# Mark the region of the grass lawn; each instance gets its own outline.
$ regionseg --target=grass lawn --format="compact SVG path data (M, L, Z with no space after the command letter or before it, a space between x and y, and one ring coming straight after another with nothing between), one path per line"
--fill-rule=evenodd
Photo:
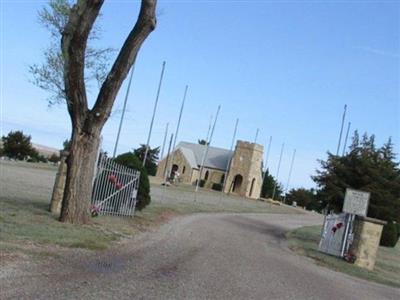
M0 162L0 254L12 255L19 253L30 255L43 255L48 250L54 253L54 247L81 248L92 250L101 250L107 248L112 242L124 237L131 236L152 226L156 226L165 222L175 215L205 212L218 212L287 213L299 213L290 207L276 206L259 201L245 200L233 197L222 197L220 193L201 191L194 198L194 192L185 188L175 188L163 189L157 184L152 184L152 203L141 212L136 212L134 218L121 217L101 216L92 219L92 224L82 226L57 222L57 217L48 211L56 170L54 166L49 165L18 162Z
M58 222L56 216L47 211L48 207L48 203L40 202L28 202L0 198L1 209L0 214L0 251L8 251L20 250L26 254L33 254L26 245L37 246L49 244L65 247L82 248L93 250L101 250L106 248L114 241L124 236L131 235L152 225L160 223L165 220L166 216L176 212L169 209L155 205L149 206L149 208L136 214L134 218L123 218L102 216L97 218L92 219L93 223L89 225L77 225Z
M341 272L357 277L396 287L400 287L400 245L399 242L395 248L381 247L379 249L374 271L369 271L347 262L339 258L322 253L317 250L320 237L321 227L319 226L306 226L287 233L288 242L290 248L300 254L313 258L318 264L332 269Z
M0 251L15 250L21 250L26 254L31 254L27 249L28 244L39 246L49 244L63 247L82 248L93 250L101 250L107 248L112 242L124 237L129 237L136 233L161 224L167 221L174 216L194 213L215 212L241 212L239 207L234 206L224 209L203 203L175 203L167 204L154 201L142 211L136 211L134 218L125 217L101 216L92 219L92 224L83 226L58 222L57 217L48 211L49 201L41 200L33 200L29 201L13 198L9 199L0 197ZM245 212L257 212L246 209Z

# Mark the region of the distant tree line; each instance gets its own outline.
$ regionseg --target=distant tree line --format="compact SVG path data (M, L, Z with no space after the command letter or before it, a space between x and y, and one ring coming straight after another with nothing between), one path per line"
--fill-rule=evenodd
M121 164L134 169L140 171L140 178L136 209L141 210L150 203L150 185L148 175L155 176L157 169L157 163L159 156L159 147L153 148L149 148L147 157L145 167L142 166L146 145L142 145L131 152L124 153L116 157L115 161ZM60 156L54 153L50 157L46 157L38 153L38 152L32 145L31 140L31 136L25 134L21 131L10 131L8 135L1 138L2 144L0 148L0 156L6 156L12 159L21 160L25 160L29 162L51 162L56 163L60 160ZM70 151L71 144L70 140L66 139L63 143L63 151ZM107 152L102 152L103 155L107 155Z
M50 162L57 163L60 159L59 155L53 153L49 158L39 153L32 145L31 140L31 136L23 133L23 131L10 131L7 136L3 136L1 139L2 143L2 146L0 150L0 156L4 156L8 157L12 159L21 160L25 160L29 162Z
M273 194L274 187L276 186L275 191L274 199L281 200L283 196L283 188L281 184L270 174L268 168L263 175L264 179L261 190L261 197L264 198L272 198Z

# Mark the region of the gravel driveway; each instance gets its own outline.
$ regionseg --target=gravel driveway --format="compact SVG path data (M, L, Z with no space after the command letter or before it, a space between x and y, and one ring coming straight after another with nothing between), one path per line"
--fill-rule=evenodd
M322 224L321 216L310 214L297 215L259 214L197 214L175 219L153 232L147 232L130 240L126 240L113 248L97 255L79 252L65 256L61 260L49 259L45 265L30 268L25 275L5 278L2 283L0 299L375 299L398 299L400 290L358 279L317 266L310 260L293 253L285 246L284 232L300 226Z

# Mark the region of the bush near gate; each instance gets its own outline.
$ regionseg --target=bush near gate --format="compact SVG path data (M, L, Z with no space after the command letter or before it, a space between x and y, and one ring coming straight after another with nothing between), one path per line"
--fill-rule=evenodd
M383 227L382 236L381 235L380 245L388 247L395 247L396 244L399 238L397 224L390 222L389 221L387 225Z
M202 188L205 186L206 180L202 179L201 179L199 183L199 186Z
M397 228L398 240L400 239L400 223L395 224L397 225Z
M116 157L115 162L116 162L125 166L140 171L140 176L139 185L137 197L136 209L141 210L150 204L151 200L150 191L150 185L147 170L142 166L142 162L139 159L135 154L131 152L127 152Z
M218 183L213 183L212 188L214 190L218 191L222 191L222 184Z

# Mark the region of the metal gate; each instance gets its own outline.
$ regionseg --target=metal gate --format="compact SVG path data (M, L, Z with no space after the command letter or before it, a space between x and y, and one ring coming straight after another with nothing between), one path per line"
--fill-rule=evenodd
M319 245L319 250L328 254L334 255L339 257L343 257L347 251L352 241L353 235L353 228L354 216L350 214L344 213L336 215L334 214L325 216L324 224L322 229L320 242Z
M97 214L123 216L133 216L135 211L136 201L139 184L140 172L116 163L112 158L109 158L104 155L100 155L97 166L97 169L95 174L94 185L92 196L92 214Z

